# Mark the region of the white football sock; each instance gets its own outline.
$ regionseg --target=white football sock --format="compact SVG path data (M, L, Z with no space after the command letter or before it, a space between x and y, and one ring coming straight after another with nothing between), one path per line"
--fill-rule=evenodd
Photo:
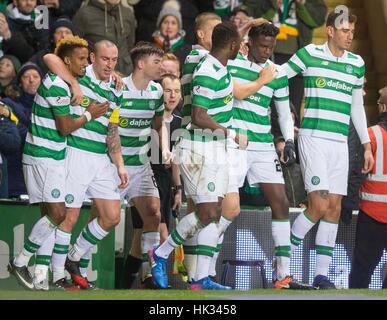
M98 218L95 218L83 229L72 249L69 251L68 258L73 261L79 261L86 252L99 243L102 239L106 237L109 233L102 228L98 222Z
M338 229L338 223L333 222L329 222L325 220L321 219L316 236L316 265L315 276L320 275L327 276L330 263L332 259L334 247L336 242L336 238Z

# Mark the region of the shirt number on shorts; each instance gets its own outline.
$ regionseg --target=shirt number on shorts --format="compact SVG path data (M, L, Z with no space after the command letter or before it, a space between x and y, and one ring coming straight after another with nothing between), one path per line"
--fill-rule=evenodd
M158 187L155 177L152 175L151 177L154 185L156 189L157 187L158 189Z
M276 167L276 171L278 172L282 172L281 164L280 163L278 159L275 159L274 162Z

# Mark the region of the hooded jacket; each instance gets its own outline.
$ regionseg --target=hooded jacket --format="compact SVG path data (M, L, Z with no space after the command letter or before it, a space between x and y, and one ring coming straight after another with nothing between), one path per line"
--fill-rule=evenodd
M130 55L130 50L134 47L135 37L136 21L133 9L126 0L122 0L119 4L113 6L108 4L103 0L86 0L84 4L73 18L73 23L78 30L82 33L84 38L93 46L97 42L101 40L109 40L117 45L119 52L119 56L116 69L123 74L127 75L132 71L133 67Z

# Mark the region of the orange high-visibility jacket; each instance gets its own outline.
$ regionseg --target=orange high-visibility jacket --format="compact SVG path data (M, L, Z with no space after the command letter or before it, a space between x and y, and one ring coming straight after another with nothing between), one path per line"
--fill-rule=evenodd
M369 135L371 140L372 151L375 161L374 169L369 173L360 190L360 198L361 200L359 205L360 209L374 219L383 223L387 223L387 132L381 126L378 125L368 128Z

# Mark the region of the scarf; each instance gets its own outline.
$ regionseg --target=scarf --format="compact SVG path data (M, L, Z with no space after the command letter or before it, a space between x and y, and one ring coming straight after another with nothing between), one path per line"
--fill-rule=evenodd
M159 46L166 52L173 52L179 47L184 44L184 37L185 33L182 29L181 31L180 29L178 37L176 39L170 40L167 38L163 37L160 33L160 31L156 31L153 35L154 39L154 42Z
M35 21L36 17L36 14L34 9L30 14L25 14L19 11L19 10L16 6L11 10L12 14L12 18L16 20L31 21Z
M299 33L298 30L297 18L296 9L296 3L292 0L283 0L283 3L280 8L274 16L273 19L273 24L280 29L280 32L276 39L285 40L289 37L287 36L292 36L297 37Z

